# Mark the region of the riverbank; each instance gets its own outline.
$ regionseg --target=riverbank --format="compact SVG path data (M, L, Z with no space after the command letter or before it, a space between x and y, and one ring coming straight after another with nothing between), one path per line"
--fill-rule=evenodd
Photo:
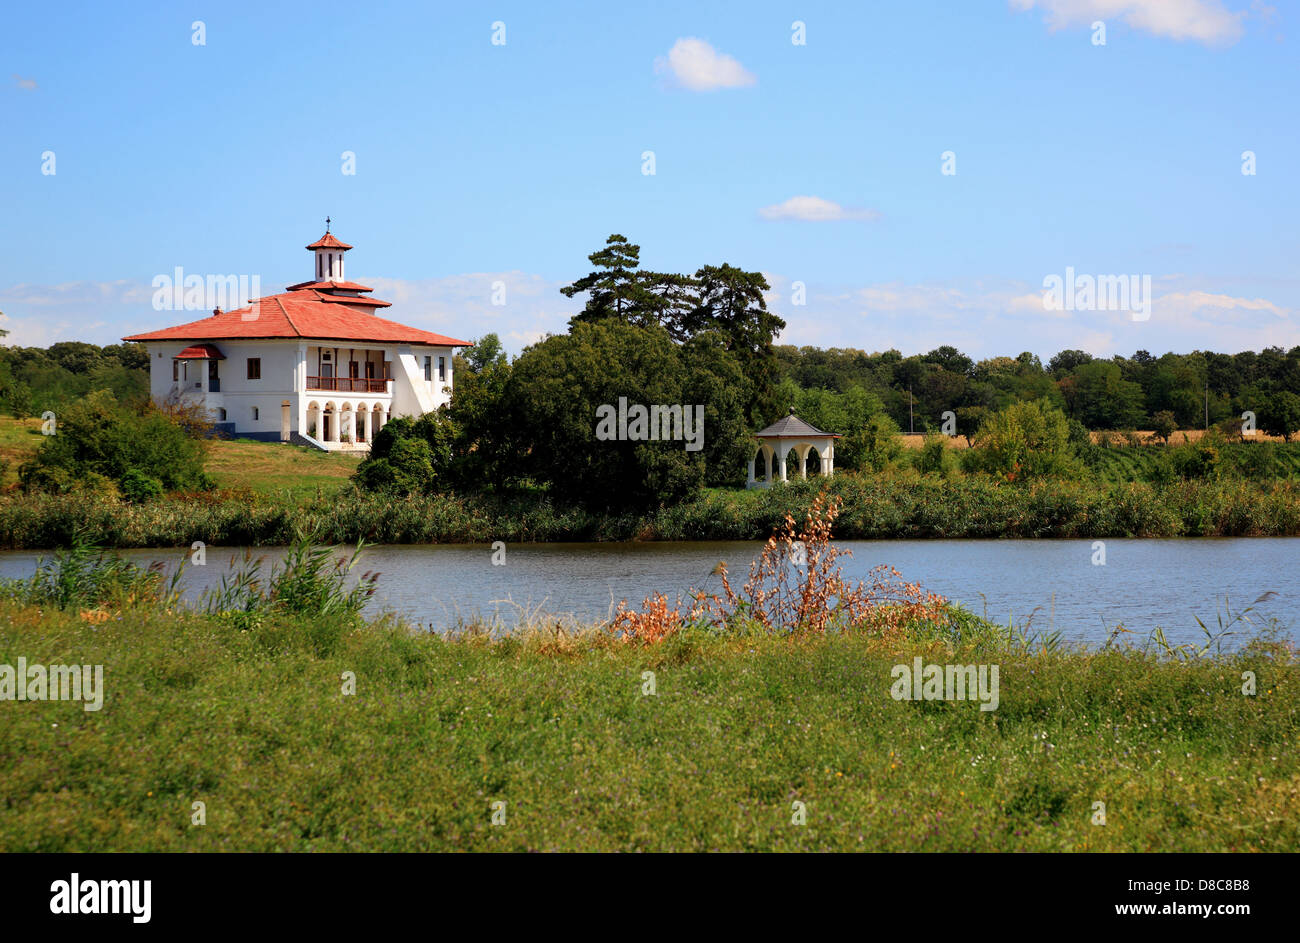
M107 547L188 547L197 540L212 545L285 545L306 533L325 543L409 543L643 540L764 540L788 513L800 518L824 485L843 502L836 535L846 539L1179 537L1184 536L1300 536L1300 484L1288 481L1258 483L1239 480L1112 484L1050 480L1032 484L1010 483L982 476L946 478L902 472L881 476L838 475L829 482L795 482L766 491L708 490L690 502L641 514L605 514L577 507L559 507L540 494L509 497L440 495L399 500L360 493L345 484L339 491L311 496L225 492L162 498L139 506L97 494L48 495L11 493L0 500L0 548L39 549L70 545L79 528Z
M885 639L874 635L712 637L684 632L656 645L627 644L597 629L572 636L539 629L513 638L415 636L400 626L282 615L244 624L195 612L129 609L102 615L0 602L0 664L103 664L105 697L99 712L68 702L1 702L0 849L7 851L536 850L1289 851L1300 845L1300 693L1293 662L1262 644L1225 659L1171 661L1136 652L1033 652L983 641ZM894 665L930 662L999 665L998 709L984 712L976 701L904 701L891 697ZM1246 669L1258 676L1255 696L1241 693Z

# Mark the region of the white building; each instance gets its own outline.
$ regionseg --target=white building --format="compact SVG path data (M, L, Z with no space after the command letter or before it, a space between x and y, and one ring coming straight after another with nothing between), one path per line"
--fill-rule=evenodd
M788 457L792 450L797 458L799 478L807 479L807 460L810 453L817 454L819 474L824 477L833 477L835 440L841 435L825 432L797 417L791 407L789 414L755 434L758 444L748 462L747 488L769 488L777 481L788 482ZM760 456L763 460L763 478L756 478L756 463Z
M378 317L375 312L391 304L367 297L371 289L344 279L344 255L351 247L329 233L325 235L306 248L314 253L314 280L293 285L284 293L253 300L247 308L215 312L202 320L123 338L145 343L150 359L151 393L156 402L178 399L206 407L220 431L237 436L272 441L296 441L327 450L368 450L375 433L393 416L419 416L449 401L453 383L452 354L469 343Z

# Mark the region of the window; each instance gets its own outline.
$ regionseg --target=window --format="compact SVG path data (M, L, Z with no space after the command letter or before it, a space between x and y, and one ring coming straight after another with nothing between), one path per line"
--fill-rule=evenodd
M352 360L349 364L349 376L354 379L359 377L359 361Z
M177 360L173 360L173 382L178 382L180 378L179 373L180 362Z
M258 421L260 417L259 410L255 405L252 409L252 418L254 421Z
M322 257L319 253L317 256L317 278L320 279L322 274Z
M365 376L367 379L371 379L375 378L375 369L376 365L374 361L367 360L365 363Z
M227 422L227 412L225 408L218 408L218 421L223 422Z
M247 379L252 380L260 380L261 376L260 365L260 358L247 358Z
M427 381L432 381L432 356L426 356L423 358L424 380Z
M439 382L446 382L446 358L443 356L438 356L438 376Z

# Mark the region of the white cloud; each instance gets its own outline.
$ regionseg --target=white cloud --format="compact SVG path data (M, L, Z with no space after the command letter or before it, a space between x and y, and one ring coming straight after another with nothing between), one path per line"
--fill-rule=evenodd
M1127 311L1044 311L1041 291L1033 280L983 279L806 284L806 305L793 305L791 276L766 270L771 290L765 293L769 308L788 322L781 343L921 353L949 343L978 359L1030 350L1046 358L1066 348L1081 348L1097 356L1200 349L1228 352L1300 345L1300 283L1286 279L1259 284L1245 296L1236 283L1200 276L1152 274L1157 288L1148 322L1134 322ZM494 331L513 355L550 333L563 333L583 300L566 298L558 292L564 282L517 270L414 280L351 274L394 305L379 312L379 316L470 341ZM0 326L11 332L4 344L38 347L69 339L109 345L125 335L195 319L192 314L153 311L151 287L143 281L122 281L0 287ZM505 305L492 304L497 282L505 283Z
M1235 312L1221 319L1225 320L1240 320L1248 316L1247 312L1266 312L1282 319L1288 318L1288 312L1268 300L1260 298L1252 299L1234 297L1229 295L1194 290L1185 292L1172 292L1156 298L1154 303L1172 314L1192 314L1201 313L1203 317L1215 318L1215 310Z
M880 214L876 210L847 208L831 201L814 196L794 196L782 203L760 208L759 213L764 219L775 220L830 221L853 220L872 220L880 218Z
M657 57L655 61L655 73L668 75L681 87L694 91L708 91L725 88L735 88L751 86L757 82L756 77L731 56L718 52L706 41L696 38L678 38L666 57Z
M18 88L25 90L36 90L38 85L35 79L22 77L14 73L13 78Z
M1049 29L1054 31L1072 26L1088 26L1095 21L1120 20L1131 28L1177 40L1193 40L1209 45L1231 45L1242 36L1245 12L1232 12L1226 8L1221 0L1010 0L1012 6L1021 11L1038 8L1044 11Z
M1080 348L1097 356L1130 355L1136 350L1188 352L1195 349L1229 352L1275 346L1289 348L1300 344L1300 311L1264 298L1246 298L1189 284L1189 279L1177 275L1166 292L1152 299L1150 321L1135 322L1126 311L1084 311L1044 310L1042 294L1027 282L1008 280L968 280L957 282L879 282L855 287L807 285L806 305L791 304L788 277L770 274L769 281L776 288L767 294L768 307L788 322L780 343L881 351L895 348L909 356L949 343L976 358L1017 354L1026 349L1046 358L1066 348Z

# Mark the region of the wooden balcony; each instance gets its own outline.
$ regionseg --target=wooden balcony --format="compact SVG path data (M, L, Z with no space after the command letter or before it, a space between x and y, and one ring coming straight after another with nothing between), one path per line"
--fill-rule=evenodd
M306 389L311 390L373 393L384 394L389 392L388 384L392 382L391 378L358 378L307 376L306 381Z

